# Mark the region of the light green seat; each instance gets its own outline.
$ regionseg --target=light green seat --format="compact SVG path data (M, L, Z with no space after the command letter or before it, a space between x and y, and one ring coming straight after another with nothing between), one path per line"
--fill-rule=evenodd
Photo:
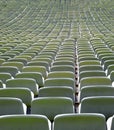
M84 87L85 86L98 85L110 85L111 87L112 83L111 80L105 76L100 76L102 77L87 77L80 80L80 88Z
M53 71L66 71L64 72L69 71L74 73L75 71L74 67L70 65L55 65L53 66L52 66L50 71L52 72Z
M14 88L0 88L0 97L11 97L18 98L22 100L24 104L26 104L27 107L30 107L31 106L31 102L33 98L33 94L30 89L26 88L16 88L12 87Z
M97 96L114 96L114 87L110 86L104 86L106 85L102 86L90 86L82 87L80 91L80 100L81 100L86 97Z
M72 99L74 102L75 100L74 90L70 87L61 86L57 86L55 87L44 87L39 89L38 97L68 97Z
M39 61L44 62L48 62L49 66L51 66L52 60L49 56L38 56L40 57L36 57L32 59L32 63L34 60L34 62L38 61L41 62Z
M75 81L71 78L47 78L44 83L44 87L48 87L61 86L66 86L70 87L74 89L75 85Z
M10 73L3 72L3 74L1 71L0 76L0 80L4 83L5 83L7 79L11 79L12 77Z
M20 62L24 64L25 65L27 65L27 59L25 58L12 58L7 61L12 62Z
M79 67L79 72L88 71L99 71L97 70L102 71L103 70L101 66L99 65L86 65Z
M21 71L24 65L22 62L16 62L10 61L12 62L8 61L3 63L2 62L2 66L11 66L19 68L17 69Z
M106 70L110 65L114 65L114 60L108 60L104 62L104 70Z
M13 77L17 74L15 73L19 73L17 72L19 71L17 67L11 66L0 66L0 73L8 73L12 75Z
M27 65L30 66L44 66L45 67L47 71L49 71L49 67L50 69L49 64L49 63L45 61L30 61L32 62L28 62Z
M88 60L84 61L80 61L79 63L79 67L87 65L100 65L100 64L99 60Z
M107 67L107 75L110 75L113 70L114 72L114 64L110 65Z
M31 78L37 81L35 82L37 83L39 87L43 87L44 85L44 78L43 78L41 73L37 72L20 72L22 73L17 73L15 77L16 78Z
M14 57L17 58L23 58L27 60L27 61L31 61L32 59L33 58L29 55L26 55L22 54Z
M106 76L105 72L103 71L98 70L94 70L92 71L83 71L79 73L79 78L80 80L87 77L97 77Z
M112 56L108 56L108 55L104 57L102 57L101 61L102 65L106 62L104 61L110 60L114 60L114 55Z
M91 56L86 56L78 58L78 59L79 62L84 61L91 60L95 61L93 60L99 60L94 56L95 57Z
M47 78L70 78L74 79L75 78L75 74L74 73L69 71L70 72L66 71L54 71L49 73Z
M24 109L26 108L24 108L22 100L17 98L5 97L0 97L0 115L5 115L20 114L25 114Z
M56 61L61 61L65 60L74 62L74 58L69 57L65 56L60 56L62 57L58 56L60 57L56 56Z
M34 94L34 96L37 96L38 94L38 85L37 85L35 80L31 78L17 78L13 79L8 79L6 82L6 88L13 88L11 87L16 88L14 87L18 88L17 87L25 88L29 88Z
M74 67L74 62L66 60L56 61L56 59L53 63L53 67L55 65L70 65Z
M1 59L0 57L0 65L6 61L5 59Z
M47 116L48 118L51 122L53 121L55 116L58 114L69 113L73 113L74 111L73 102L70 98L62 97L39 97L41 98L37 98L32 101L31 108L31 114L39 114Z
M34 115L30 114L32 115L11 115L1 116L0 119L0 126L1 130L15 130L13 129L18 130L33 130L31 129L36 130L42 130L40 129L45 130L51 130L50 127L50 123L48 119L46 119L48 118L42 115Z
M43 66L25 66L24 68L23 66L22 72L36 72L41 73L44 79L46 79L47 75L47 72L45 67Z
M80 113L100 113L104 115L105 115L106 119L107 119L114 114L114 108L113 110L114 106L114 96L95 96L91 97L87 97L82 99L81 101L80 110L79 109Z
M94 130L107 130L106 125L106 123L104 115L100 114L84 113L80 113L82 114L63 114L57 115L54 119L53 129L56 130L91 130L89 129Z

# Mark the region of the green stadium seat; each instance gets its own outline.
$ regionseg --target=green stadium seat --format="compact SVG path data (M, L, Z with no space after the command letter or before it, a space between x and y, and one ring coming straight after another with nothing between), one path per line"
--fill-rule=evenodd
M49 120L47 119L48 118L42 115L34 115L30 114L32 115L9 115L1 116L0 119L0 128L3 130L14 130L12 129L18 130L16 129L22 130L26 130L24 129L29 130L33 130L31 129L38 130L42 130L40 129L45 130L51 130L50 125L51 124Z
M54 119L53 129L56 130L90 130L88 129L95 130L107 130L106 125L106 123L104 115L95 113L96 114L90 113L82 113L78 114L63 114L57 115Z
M63 97L39 97L41 98L37 98L32 101L31 108L31 114L38 114L47 116L50 121L53 122L54 118L57 114L69 113L73 113L74 111L73 101L69 98Z

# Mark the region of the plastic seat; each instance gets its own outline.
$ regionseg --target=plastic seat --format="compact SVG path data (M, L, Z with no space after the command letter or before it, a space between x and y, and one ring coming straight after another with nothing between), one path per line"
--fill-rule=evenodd
M110 65L107 67L107 75L110 75L113 70L114 72L114 64Z
M35 82L37 83L39 87L43 87L44 85L44 78L43 78L41 73L37 72L20 72L22 73L17 73L15 77L16 78L31 78L37 81Z
M108 56L108 55L104 57L102 57L101 61L102 65L106 62L104 61L110 60L114 60L114 55L112 56Z
M11 60L11 58L7 61L12 62L20 62L24 64L25 65L27 65L27 59L25 58L12 58Z
M13 77L17 74L15 73L19 73L17 72L19 71L17 67L11 66L0 66L0 73L8 73L12 75Z
M49 68L49 63L48 62L40 61L30 61L32 62L28 62L27 65L30 66L44 66L49 73L50 66Z
M104 115L100 114L85 113L81 113L79 114L63 114L57 115L54 119L53 129L56 130L91 130L89 129L94 130L107 130L106 125L106 123Z
M23 100L18 99L18 98L4 97L0 97L0 115L4 115L19 114L23 114L27 113L23 110L25 110L24 106L25 107L22 101Z
M14 79L8 79L6 82L6 88L10 88L8 87L12 88L13 86L13 88L18 87L25 88L29 88L34 94L34 96L37 96L38 94L38 87L35 80L30 78L16 78Z
M80 88L81 88L85 86L98 85L110 85L111 87L112 83L111 80L109 78L102 76L104 77L100 76L102 77L87 77L80 80Z
M83 71L79 73L79 78L80 80L86 77L97 77L106 76L105 72L104 71L94 70L92 71Z
M14 57L17 58L23 58L27 60L27 61L31 61L32 59L33 58L29 55L24 55L24 53L22 54Z
M29 90L31 89L25 88L0 88L0 97L12 97L21 99L24 104L26 104L27 107L30 107L31 106L31 102L33 98L33 93Z
M0 64L1 66L3 62L4 64L5 60L6 59L1 59L0 57Z
M74 73L75 71L74 67L70 65L55 65L51 67L51 71L69 71Z
M23 66L22 72L36 72L41 73L45 80L47 76L47 72L45 67L41 66L25 66L24 68Z
M91 97L87 97L82 99L81 102L80 109L80 113L100 113L105 115L106 119L106 120L111 116L114 114L114 108L113 110L114 106L114 96L95 96Z
M88 71L99 71L97 70L102 71L103 70L101 66L99 65L86 65L79 67L79 72Z
M39 89L38 97L68 97L72 99L74 101L75 101L75 97L73 89L70 87L66 87L62 86L64 87L60 86L55 86L57 87L44 87Z
M94 56L95 57L91 56L86 56L78 58L78 59L79 62L84 61L91 60L95 61L93 60L99 60Z
M47 78L70 78L74 79L75 77L74 73L69 71L70 72L66 71L54 71L49 73Z
M47 79L46 79L44 83L44 87L48 87L61 86L66 86L70 87L74 89L75 85L75 83L73 79L69 78L49 78Z
M6 61L8 62L5 62L1 65L4 66L13 66L19 68L17 69L21 71L24 65L22 62L12 62L14 61L10 62Z
M7 116L1 116L0 119L0 128L3 130L14 130L12 129L19 130L33 130L31 129L38 130L42 130L40 129L45 130L51 130L50 128L50 124L51 124L47 118L48 117L46 117L42 115L7 115L9 116L5 115Z
M58 61L55 60L53 64L53 66L56 65L69 65L74 67L74 62L66 60Z
M73 102L70 98L62 97L41 97L36 99L35 98L32 102L31 107L31 114L39 114L47 116L50 121L53 122L54 118L57 114L69 113L73 113L74 111Z
M114 60L108 60L104 62L104 70L105 70L109 67L107 66L114 65Z
M85 60L87 61L83 61L79 62L79 67L87 65L100 65L100 62L97 60Z
M49 66L51 66L52 60L50 57L46 56L41 56L33 58L31 62L35 62L39 61L44 62L48 62ZM47 58L46 59L46 57L47 57Z
M80 91L80 100L81 100L86 97L97 96L114 96L114 87L110 86L85 86L87 87L82 87Z
M12 77L10 73L8 73L2 72L4 73L0 73L0 79L3 83L7 83L6 82L7 79L11 79Z

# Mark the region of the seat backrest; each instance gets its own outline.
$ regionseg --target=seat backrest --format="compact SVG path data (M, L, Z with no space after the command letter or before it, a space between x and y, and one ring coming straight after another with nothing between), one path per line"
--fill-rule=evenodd
M94 96L92 97L88 97L84 98L81 100L80 113L100 113L105 115L106 119L107 119L114 114L114 96Z
M19 114L23 114L26 112L24 110L26 109L24 108L22 100L17 98L5 97L0 97L0 115L4 115Z
M49 67L50 69L49 63L45 61L30 61L32 62L28 62L27 65L30 66L44 66L49 73Z
M65 86L72 87L74 90L75 82L73 79L69 78L49 78L45 80L44 85L45 87L49 87L48 86L50 87L53 86L51 87L56 86Z
M38 94L38 85L37 85L35 80L31 78L16 78L14 79L8 79L6 82L6 88L12 87L16 88L14 87L28 88L33 92L36 97Z
M33 130L31 129L36 130L42 130L40 129L45 130L50 130L50 124L48 119L46 119L48 118L42 115L9 115L7 116L1 116L0 119L0 129L3 130L15 130L13 129L18 130Z
M105 117L101 114L97 114L83 113L84 114L80 113L82 114L65 114L57 115L54 119L53 129L56 130L91 130L89 129L94 130L107 130L106 127Z
M32 102L31 107L31 114L39 114L47 116L50 121L53 121L55 116L58 114L69 113L73 113L74 111L73 102L70 98L62 97L41 97L36 99L35 98Z
M73 88L69 87L63 87L65 86L61 87L63 86L58 86L54 87L43 87L39 89L39 91L38 96L41 97L68 97L72 99L74 102L75 98Z
M27 107L30 107L31 106L31 102L33 98L33 95L31 91L29 90L31 89L25 88L16 88L12 87L14 88L0 88L0 97L12 97L21 99L24 104L26 104Z
M79 73L79 79L81 79L87 77L96 77L101 76L99 77L103 76L107 76L106 75L104 71L97 70L94 70L90 71L83 71Z
M14 61L16 62L10 61L8 61L1 64L4 66L13 66L19 68L17 69L21 71L24 65L22 62L20 62Z
M25 66L24 68L23 66L22 72L37 72L41 73L44 78L44 80L47 76L47 72L45 67L43 66Z
M98 85L110 85L111 87L112 83L111 81L108 77L104 76L100 76L102 77L88 77L81 79L80 84L80 88L85 86Z
M48 78L70 78L74 79L75 78L75 74L72 72L68 71L64 72L66 71L55 71L51 72L48 74Z
M94 71L96 70L99 71L97 70L102 71L103 70L101 66L99 65L86 65L79 67L79 72L88 71Z
M69 71L74 73L75 71L73 66L69 65L55 65L51 67L51 71L66 71L64 72Z
M36 80L36 83L40 86L38 87L43 87L44 85L44 78L43 78L41 73L37 72L20 72L22 73L17 73L15 77L16 78L31 78L35 80Z
M97 96L114 96L114 87L110 86L111 87L107 86L85 86L87 87L82 87L80 91L80 100L81 100L86 97Z
M4 73L2 72L6 73L10 73L13 77L17 74L15 73L19 73L17 72L19 71L17 67L11 66L0 66L0 73Z
M0 79L3 83L7 83L6 82L7 79L11 79L12 77L10 73L2 72L0 74Z

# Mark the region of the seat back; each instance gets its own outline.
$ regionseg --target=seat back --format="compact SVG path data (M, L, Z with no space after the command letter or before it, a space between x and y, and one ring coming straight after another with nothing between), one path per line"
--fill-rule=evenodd
M43 87L39 89L39 91L38 96L41 97L68 97L72 99L74 102L75 98L73 88L69 87L66 87L62 86L64 87L58 86L54 87Z
M57 115L54 120L54 122L53 129L56 130L91 130L89 129L94 130L107 130L106 127L105 117L101 114L94 114L84 113L82 114L65 114Z
M100 113L105 115L106 119L107 119L114 114L114 96L92 96L94 97L90 97L84 98L82 99L80 109L80 113Z
M4 97L0 97L0 115L5 115L18 114L22 114L26 113L24 112L25 108L24 108L22 100L18 99L18 98Z
M28 88L33 92L35 96L38 95L38 87L35 80L30 78L16 78L14 79L8 79L6 82L6 88L13 87L13 88L18 87L24 88Z
M45 130L50 130L50 126L49 128L50 124L49 121L45 116L39 115L9 115L7 116L1 116L0 119L0 129L3 130L15 130L13 129L18 130L33 130L31 129L36 130L42 130L40 129Z
M74 111L73 102L70 98L62 97L42 97L40 98L35 99L32 101L31 108L31 114L39 114L47 116L50 121L53 121L55 116L58 114L69 113L73 113Z

